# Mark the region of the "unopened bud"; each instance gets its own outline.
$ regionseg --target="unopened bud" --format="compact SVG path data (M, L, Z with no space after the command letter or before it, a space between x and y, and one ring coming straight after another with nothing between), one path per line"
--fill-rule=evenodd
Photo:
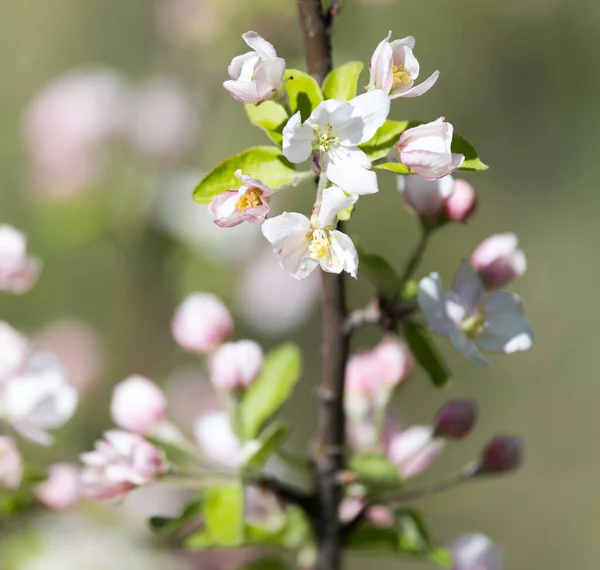
M493 438L484 449L480 459L479 466L475 474L478 475L486 475L508 473L516 470L521 466L523 459L523 446L522 441L519 437L511 436L504 436L500 435Z
M523 275L526 271L527 265L525 254L518 246L518 237L512 233L505 233L491 236L482 242L476 249L471 257L471 262L487 289L492 290L501 288L507 285L516 277Z
M397 189L402 193L406 204L416 213L422 217L428 219L437 219L441 217L445 207L445 200L449 198L452 192L454 185L454 179L450 175L437 180L425 180L417 176L397 176Z
M193 293L178 308L172 322L172 333L177 343L183 348L190 351L204 354L212 351L231 336L233 329L233 320L227 308L217 296L207 293Z
M413 370L414 366L414 358L410 350L405 342L395 337L390 336L384 339L373 349L372 354L377 363L378 369L379 382L381 386L388 389L392 389L409 377Z
M264 358L262 349L256 342L249 340L240 341L227 343L218 348L211 358L210 369L210 378L215 388L226 390L239 390L247 388L255 381L262 368Z
M445 212L448 219L452 221L464 223L468 221L475 211L477 206L477 196L475 191L471 185L466 181L458 178L454 183L451 193L445 201Z
M444 404L438 413L434 421L434 432L437 437L443 437L453 439L461 439L470 433L477 422L478 410L476 402L468 400L453 400Z
M48 479L39 485L36 490L36 494L39 500L47 506L54 509L63 510L72 506L80 499L80 472L78 468L72 465L66 464L55 464L50 467Z
M5 436L0 436L0 488L17 489L21 482L23 471L22 459L18 449L13 439Z
M114 389L111 404L111 413L113 420L120 428L142 434L146 434L165 419L167 403L165 395L159 387L147 378L140 376L132 376L117 385Z

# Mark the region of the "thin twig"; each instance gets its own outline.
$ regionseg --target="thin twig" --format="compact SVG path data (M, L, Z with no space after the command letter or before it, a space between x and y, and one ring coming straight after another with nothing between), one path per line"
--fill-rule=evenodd
M382 315L379 304L375 301L363 308L352 311L347 317L344 324L344 333L349 334L364 326L371 325L379 325Z
M310 515L316 515L316 496L293 488L274 478L263 474L256 480L256 484L274 493L277 497L286 502L299 506Z
M424 224L421 224L421 235L416 247L412 253L407 263L401 278L401 285L402 283L401 292L407 283L412 277L422 261L426 249L433 231L431 228Z
M334 0L327 11L326 16L326 21L329 28L331 28L335 20L338 16L341 10L343 4L343 0Z

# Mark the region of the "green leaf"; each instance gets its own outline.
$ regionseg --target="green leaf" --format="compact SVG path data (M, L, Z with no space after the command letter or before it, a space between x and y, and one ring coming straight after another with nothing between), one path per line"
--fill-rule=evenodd
M413 510L407 510L400 513L398 521L399 535L399 548L401 552L408 554L422 555L427 554L431 554L434 548L434 543L425 524L423 517L417 512Z
M353 204L337 213L337 218L341 221L348 221L351 217L355 209L356 204Z
M244 541L244 497L243 488L240 483L215 487L208 487L204 489L203 515L207 534L215 545L226 547L240 546Z
M429 557L436 564L445 568L449 568L453 566L454 562L452 554L450 550L446 548L438 547L439 548L434 548Z
M283 561L277 558L265 558L253 561L239 568L238 570L289 570L290 567Z
M210 535L206 530L202 529L194 532L185 538L183 542L186 549L191 550L201 550L217 546Z
M421 326L413 324L407 324L404 328L405 337L413 355L422 368L426 371L435 387L441 387L448 383L451 378L451 372L445 363L428 334Z
M451 149L453 153L464 154L465 159L459 170L483 171L487 170L489 167L481 161L474 147L467 141L463 138L455 134L453 137L451 145Z
M151 529L157 534L169 537L178 532L183 530L186 526L198 518L202 514L203 506L203 502L200 498L189 503L182 511L178 517L162 517L158 516L152 517L148 521Z
M337 99L343 101L349 101L357 95L358 80L364 66L362 62L354 61L342 65L331 71L326 77L323 84L323 95L325 99Z
M385 293L395 293L400 291L402 284L401 279L387 260L380 255L368 253L361 248L355 241L355 245L359 255L359 272L376 287L378 291Z
M292 344L286 344L273 349L266 357L261 373L256 381L245 393L240 404L240 417L245 439L255 439L266 421L271 418L290 396L301 372L301 355L298 347Z
M201 204L207 204L216 196L228 190L238 189L243 183L233 175L237 169L241 169L243 174L247 174L263 181L273 189L296 181L303 176L298 175L295 168L281 153L280 148L269 146L260 146L247 149L239 154L228 158L206 175L200 182L196 188L193 195L195 201Z
M259 470L266 464L271 455L281 447L289 437L291 433L291 428L282 422L274 422L263 431L258 439L259 445L255 451L246 458L245 468L253 470Z
M282 141L282 131L288 119L288 113L282 105L273 101L266 101L257 105L253 104L246 104L245 109L251 124L260 127L276 144L281 145Z
M287 69L284 76L287 80L285 86L289 99L289 105L293 114L300 110L303 123L309 117L312 112L323 100L323 95L319 86L315 79L308 74L298 70L292 69Z
M368 551L398 553L398 531L394 528L382 528L366 524L361 524L351 533L348 539L348 548L353 550Z
M398 141L401 134L407 129L422 124L418 121L398 121L388 120L380 127L371 140L359 147L364 151L371 160L376 160L385 157Z
M23 514L36 503L36 498L32 493L26 490L16 489L18 490L8 490L0 489L0 520L10 518L20 514Z
M350 465L351 470L355 472L360 482L367 486L379 491L399 489L402 485L402 480L395 465L382 453L375 452L371 453L356 454L351 458Z
M407 167L403 164L398 162L387 162L380 164L374 165L375 170L376 169L388 171L397 174L407 175L411 173L410 172Z

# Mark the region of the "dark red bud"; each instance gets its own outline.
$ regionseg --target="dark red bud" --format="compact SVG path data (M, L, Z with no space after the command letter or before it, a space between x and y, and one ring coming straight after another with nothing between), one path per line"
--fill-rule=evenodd
M523 443L520 437L512 436L506 436L500 435L493 438L484 449L480 460L480 464L476 474L480 475L499 474L511 472L516 470L521 466L523 459Z
M454 439L461 439L468 435L477 423L478 415L478 408L476 402L469 400L453 400L444 404L438 413L434 421L434 430L436 436Z

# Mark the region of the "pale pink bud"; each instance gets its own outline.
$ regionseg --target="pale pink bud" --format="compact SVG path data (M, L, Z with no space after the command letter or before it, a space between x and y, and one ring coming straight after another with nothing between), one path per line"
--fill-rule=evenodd
M434 432L437 437L443 437L453 439L461 439L470 433L474 427L477 421L478 412L477 405L474 401L466 400L454 400L446 403L439 411L434 422Z
M409 176L401 175L397 177L397 185L398 189L402 194L407 205L415 212L424 218L433 219L439 218L444 213L446 200L451 196L455 182L452 176L448 175L436 180L426 180L418 176Z
M427 469L444 448L445 444L444 440L434 437L433 429L428 426L413 426L396 434L390 440L386 453L391 461L397 466L401 476L406 479L418 475Z
M365 515L366 519L373 525L380 528L389 528L395 526L396 519L393 510L386 506L382 505L373 505L366 510Z
M488 290L498 289L507 285L516 277L523 275L526 271L527 265L525 254L518 246L518 237L512 233L495 234L483 241L476 249L471 257L471 263Z
M249 387L254 382L261 370L264 358L262 349L256 342L249 340L241 340L241 341L225 343L217 349L211 358L210 365L211 370L210 377L213 384L216 388L227 390L240 390Z
M23 466L20 453L13 439L5 436L0 436L0 488L17 489L21 482L23 471Z
M164 393L155 383L142 376L131 376L117 385L114 389L111 404L111 414L114 422L121 428L126 430L144 434L151 432L153 427L165 420L167 402Z
M240 441L232 430L229 415L225 412L219 411L215 411L204 414L197 419L194 425L194 435L199 447L204 454L214 461L228 467L235 468L240 464L242 452Z
M464 162L464 155L451 153L451 145L453 134L453 126L442 117L433 122L417 126L404 131L395 147L399 161L413 170L418 175L427 180L439 179L450 174Z
M482 453L478 469L476 475L485 475L509 473L516 470L522 465L523 459L523 445L522 441L519 437L511 436L504 436L500 435L493 438L484 449Z
M361 497L353 497L349 496L344 498L340 503L339 512L339 517L342 522L347 523L354 520L361 512L365 506L365 500Z
M39 500L47 506L54 509L61 510L67 509L77 503L80 497L80 472L78 468L72 465L66 464L55 464L50 467L48 479L39 485L36 490L36 494Z
M367 413L373 402L377 388L379 369L379 363L371 351L354 355L347 362L345 378L345 405L348 415L352 418L359 418Z
M501 570L502 564L502 557L500 549L486 536L482 534L470 534L458 538L451 547L454 563L451 570Z
M197 292L187 297L177 310L172 321L172 333L177 343L183 348L192 352L203 353L211 352L231 336L233 329L233 320L228 310L219 298L213 294Z
M459 222L463 223L468 221L476 210L477 204L477 196L475 191L471 185L465 180L461 179L455 179L452 191L445 202L445 212L448 219L455 222Z
M82 454L81 459L84 465L81 475L82 494L90 498L109 499L120 498L136 487L148 484L155 480L167 471L167 465L161 451L138 434L116 430L112 430L105 433L105 439L97 442L94 451Z
M11 226L7 225L0 225L0 291L4 291L18 294L27 292L33 287L37 280L41 267L41 263L37 258L28 256L26 247L27 241L25 235Z
M400 383L408 378L414 369L414 359L412 354L405 342L395 337L388 337L384 339L372 350L372 356L377 360L379 381L384 388L393 389Z

